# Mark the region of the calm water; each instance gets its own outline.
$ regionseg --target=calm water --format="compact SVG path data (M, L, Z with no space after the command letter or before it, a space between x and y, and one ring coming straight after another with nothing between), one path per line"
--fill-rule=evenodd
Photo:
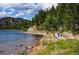
M0 30L0 53L1 55L6 54L4 55L9 54L17 54L22 51L23 51L23 48L24 50L26 46L30 46L28 45L34 46L37 40L38 38L39 40L39 36L30 34L23 33L19 31L9 30Z

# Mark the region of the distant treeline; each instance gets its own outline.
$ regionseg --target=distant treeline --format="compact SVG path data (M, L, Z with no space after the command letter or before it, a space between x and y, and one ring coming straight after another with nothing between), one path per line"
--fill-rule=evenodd
M51 9L44 10L40 10L38 14L32 19L33 24L37 26L35 27L39 30L45 30L50 32L57 31L63 32L64 31L68 31L77 32L78 34L79 30L79 4L77 3L59 3L56 8L55 8L53 5Z
M17 18L9 17L2 17L4 18L0 18L0 29L11 29L22 30L26 30L30 27L32 26L32 21L21 18Z

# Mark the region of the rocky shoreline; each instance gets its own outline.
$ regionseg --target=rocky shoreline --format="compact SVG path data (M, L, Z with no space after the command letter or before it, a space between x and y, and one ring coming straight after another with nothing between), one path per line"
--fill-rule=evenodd
M56 40L55 36L52 35L52 34L46 34L46 35L43 35L43 37L38 42L40 43L37 45L33 47L30 49L30 52L29 55L36 55L38 51L39 52L41 49L44 49L46 47L43 44L44 41L46 41L47 43L50 43L50 42L57 42L58 40ZM67 40L67 39L79 40L79 36L77 35L74 36L70 33L66 32L66 34L62 33L64 38L65 37L65 40ZM71 36L76 37L77 36L77 38L75 39L71 37ZM70 34L70 35L67 35L67 34ZM66 36L66 37L65 36ZM69 37L70 36L70 37Z
M53 37L47 34L46 35L42 35L42 37L38 39L35 46L29 46L25 48L25 53L23 54L28 55L34 55L38 50L39 52L39 50L44 48L43 44L42 44L45 39L49 42L50 41L56 42L55 41ZM39 34L37 33L32 33L32 34L37 35ZM26 31L25 33L27 33ZM31 34L31 32L29 33ZM53 40L51 39L53 38ZM40 35L41 35L41 34L40 33Z

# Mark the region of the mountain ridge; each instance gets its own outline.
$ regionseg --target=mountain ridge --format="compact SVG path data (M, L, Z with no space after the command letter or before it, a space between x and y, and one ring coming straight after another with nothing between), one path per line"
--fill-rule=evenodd
M26 19L20 18L8 17L2 17L4 18L0 18L0 29L25 29L25 31L28 27L32 26L30 25L31 21Z

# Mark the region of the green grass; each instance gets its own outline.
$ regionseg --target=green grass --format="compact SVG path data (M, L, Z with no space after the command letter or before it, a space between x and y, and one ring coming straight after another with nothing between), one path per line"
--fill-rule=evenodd
M77 40L60 40L56 42L51 42L49 43L45 42L47 41L43 42L44 46L46 46L46 47L38 52L36 53L39 55L48 55L54 52L55 51L60 50L61 52L63 48L63 50L70 49L68 51L61 53L58 52L58 54L63 54L70 55L68 54L72 55L75 54L73 55L78 55L79 53L79 41Z
M18 52L19 55L25 55L25 50Z

